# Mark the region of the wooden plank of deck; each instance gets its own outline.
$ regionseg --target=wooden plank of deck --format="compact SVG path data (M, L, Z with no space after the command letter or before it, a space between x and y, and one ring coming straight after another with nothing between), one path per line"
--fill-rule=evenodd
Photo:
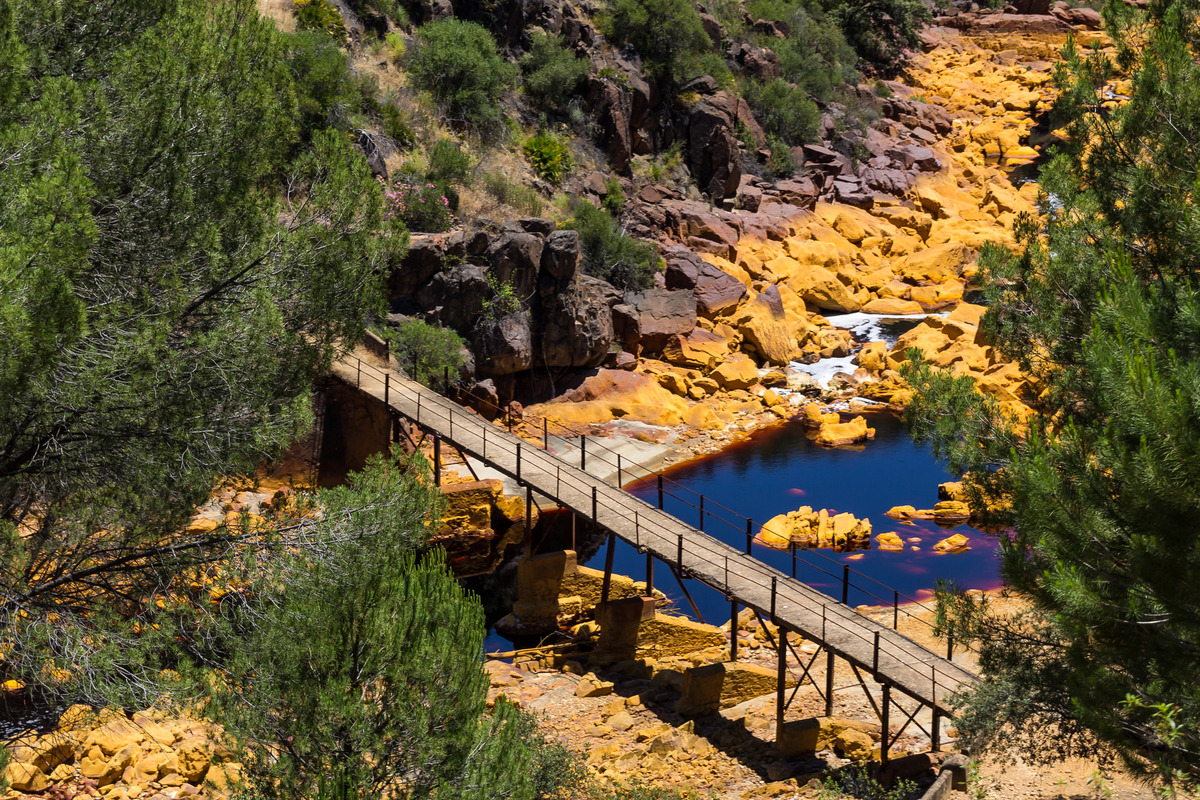
M554 455L491 424L440 395L393 371L388 373L350 356L333 366L336 376L383 402L385 398L391 409L453 444L456 448L523 482L577 514L590 518L603 528L745 605L770 616L781 626L819 644L921 702L946 714L949 710L946 700L955 688L979 680L972 672L797 580L737 550L629 494L594 477Z

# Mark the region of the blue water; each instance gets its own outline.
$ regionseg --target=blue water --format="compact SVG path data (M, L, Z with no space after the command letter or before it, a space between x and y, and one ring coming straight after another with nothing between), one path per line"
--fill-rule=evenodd
M745 548L745 521L730 511L752 518L755 531L771 517L808 505L869 519L873 527L871 549L843 554L826 549L796 552L796 577L840 600L844 563L852 568L848 600L851 605L892 605L895 591L901 592L900 600L928 600L938 578L953 579L967 589L994 589L1000 586L996 537L963 524L949 530L924 520L908 526L882 513L899 504L931 509L937 501L937 484L955 479L933 455L929 446L913 442L903 424L889 413L867 414L877 438L856 449L829 449L813 444L801 424L790 422L753 433L748 439L721 452L668 469L664 509L695 526L700 522L696 492L706 497L705 531L739 550ZM728 620L730 605L724 595L694 580L685 582L705 621L719 625ZM614 557L614 572L645 580L646 557L618 539ZM660 561L655 568L655 586L673 600L678 611L695 617L675 577ZM580 561L594 568L603 568L605 551L599 536L577 542ZM792 554L753 544L753 555L791 575ZM904 552L881 551L874 544L875 534L895 530L903 539L920 538L920 543L906 543ZM933 551L933 544L955 532L969 536L970 546L965 552L942 554ZM628 491L652 504L657 504L657 485L649 482L627 485ZM505 649L503 640L493 633L487 645L492 649Z
M928 445L913 442L902 423L887 413L868 415L869 424L876 429L876 438L858 449L829 449L812 444L804 427L793 422L754 433L748 440L716 454L666 471L668 479L706 497L706 532L740 549L745 546L745 523L724 509L752 518L755 531L771 517L808 505L871 519L874 534L895 530L903 539L920 538L901 552L882 551L875 547L854 553L838 553L828 549L797 552L797 577L839 599L843 563L852 566L850 605L893 603L893 589L913 599L927 599L938 578L954 579L966 588L993 589L999 586L996 538L964 524L949 530L923 520L908 526L883 515L896 504L930 508L938 501L937 484L955 479L933 455ZM687 585L705 618L722 621L728 614L728 603L722 595L690 580ZM664 497L664 509L692 524L700 522L696 497L669 485L666 489L679 497ZM619 547L614 561L617 571L643 579L646 561L632 547ZM969 551L942 555L932 550L934 544L952 533L962 533L970 538ZM671 573L660 566L656 571L656 585L685 609L690 609ZM790 575L791 554L755 544L753 554ZM657 503L657 488L643 483L626 488L649 503ZM592 567L602 562L602 552L592 557ZM716 518L716 514L737 524L737 528Z

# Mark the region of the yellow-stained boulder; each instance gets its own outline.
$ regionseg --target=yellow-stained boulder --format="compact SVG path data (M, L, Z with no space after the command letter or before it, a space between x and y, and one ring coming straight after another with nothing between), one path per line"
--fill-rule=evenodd
M793 351L786 317L779 288L772 285L740 308L735 321L736 326L745 343L752 347L761 359L772 365L785 365L790 361Z
M962 534L955 534L938 542L933 548L936 552L945 553L960 552L968 548L969 541L968 537Z
M881 550L897 552L904 550L904 541L896 532L885 532L875 536L875 541Z
M688 410L686 401L661 386L654 377L644 373L603 369L584 380L582 384L547 403L531 406L525 410L532 416L543 416L570 425L607 422L615 418L631 419L654 425L668 426L681 424Z
M726 390L747 389L759 382L759 375L755 363L746 354L734 353L708 375L721 387Z
M819 428L824 425L840 423L840 416L836 411L824 412L818 403L813 402L805 405L803 411L801 421L804 426L810 428Z
M7 767L5 773L5 778L11 789L21 792L34 792L39 793L48 788L50 782L48 776L32 764L19 761L11 761Z
M708 371L728 356L730 351L728 340L719 334L698 328L686 336L676 335L670 337L663 348L662 356L665 361L680 366Z
M857 355L857 362L860 367L872 372L882 371L887 368L887 346L885 342L877 341L865 344Z
M874 438L874 429L868 427L864 417L858 416L845 423L823 423L820 428L814 441L821 446L835 447L858 443Z
M892 265L895 274L911 281L931 281L942 282L958 276L963 268L971 259L971 252L961 244L950 242L919 251L904 258Z
M924 313L921 304L912 300L905 300L898 297L880 297L872 300L863 306L862 310L864 313L894 315L908 315Z

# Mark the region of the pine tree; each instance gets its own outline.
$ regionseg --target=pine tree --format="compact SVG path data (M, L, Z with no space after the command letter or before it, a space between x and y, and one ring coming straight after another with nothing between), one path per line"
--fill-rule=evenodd
M1200 125L1199 4L1192 0L1152 3L1146 18L1116 2L1106 11L1107 28L1118 44L1116 60L1068 45L1057 79L1063 96L1058 109L1070 123L1071 142L1043 173L1043 220L1022 220L1015 254L991 251L981 259L989 306L982 326L992 343L1033 378L1037 390L1027 399L1038 414L1025 428L1006 418L966 382L917 364L908 374L919 396L910 413L916 434L930 436L955 466L969 472L974 503L1007 496L1012 503L992 512L993 523L1012 526L1002 541L1004 583L1027 604L1027 611L1009 617L958 592L942 591L943 625L958 637L978 638L984 682L967 696L957 726L977 747L1016 748L1029 760L1114 754L1133 768L1181 787L1197 781L1200 756L1200 558L1200 288L1196 284L1200 208L1196 204ZM1120 108L1105 102L1110 82L1124 73L1130 76L1134 95Z
M224 725L234 747L242 746L253 796L264 798L307 797L337 799L388 797L531 798L535 787L548 788L537 772L531 726L515 707L501 700L490 714L484 705L490 683L482 668L483 612L478 599L467 594L450 573L441 550L422 552L435 502L423 459L387 461L377 456L345 486L321 492L322 519L308 535L308 547L282 556L232 621L226 636L236 644L235 655L225 666L226 685L209 709Z
M112 688L126 704L144 703L157 694L160 645L171 651L169 637L120 635L122 620L156 614L155 598L188 565L225 555L225 531L193 537L178 533L219 475L248 471L280 450L309 421L308 394L313 380L382 305L378 272L407 238L382 221L382 191L343 135L321 130L305 145L298 138L293 84L283 38L250 0L52 0L0 0L0 299L0 646L6 653L5 671L47 694L102 702Z

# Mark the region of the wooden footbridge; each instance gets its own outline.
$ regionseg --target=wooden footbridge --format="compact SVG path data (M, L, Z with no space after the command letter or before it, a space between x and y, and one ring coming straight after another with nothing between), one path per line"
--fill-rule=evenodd
M592 521L610 534L606 575L611 572L613 536L665 563L676 575L694 578L725 594L731 601L734 620L740 603L773 623L821 646L827 658L823 688L809 673L820 651L804 661L783 635L773 642L778 653L779 671L777 710L780 726L787 706L784 687L789 651L824 701L827 717L833 714L834 657L844 659L851 667L882 724L883 738L881 751L886 761L889 740L894 742L910 723L926 732L935 751L940 747L939 722L950 710L947 698L958 687L978 681L975 674L886 626L859 613L842 603L749 555L750 530L747 526L747 552L741 552L615 486L600 480L533 443L518 438L450 400L393 370L385 370L350 355L334 365L334 374L432 435L437 453L442 441L518 481L521 485ZM893 691L917 701L916 710L906 711L892 696ZM878 682L881 696L878 702L864 681L864 673ZM923 706L932 712L928 731L916 718ZM899 732L889 733L892 708L899 713ZM731 656L736 660L737 634L731 635Z

